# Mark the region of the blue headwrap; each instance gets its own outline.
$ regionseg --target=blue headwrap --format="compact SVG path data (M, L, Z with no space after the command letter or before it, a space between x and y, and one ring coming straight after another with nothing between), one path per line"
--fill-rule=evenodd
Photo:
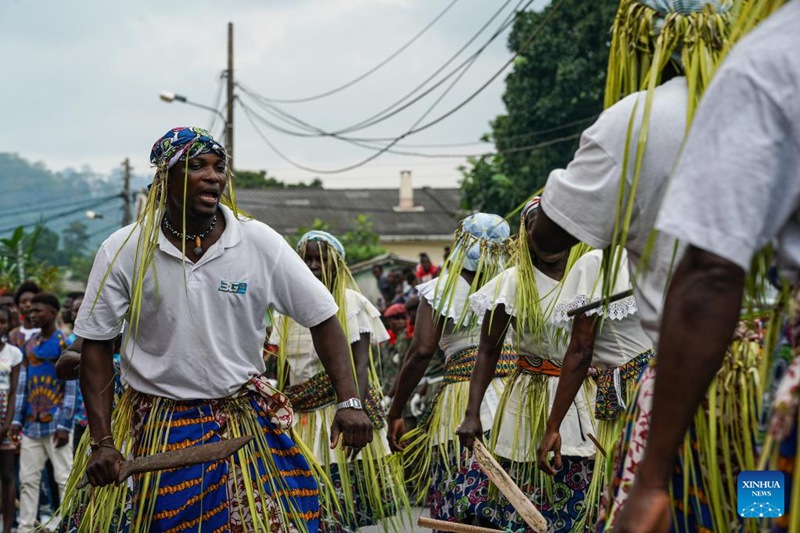
M706 5L712 5L718 13L723 13L732 7L732 2L728 0L638 0L643 4L664 15L675 12L675 13L688 14L701 12Z
M216 154L225 161L227 157L225 148L214 139L208 131L197 127L180 127L172 129L164 135L153 145L150 156L151 163L160 169L170 169L180 160L189 159L202 154L211 153Z
M330 246L341 256L342 260L345 260L345 251L343 246L339 240L329 233L321 230L313 230L304 234L297 243L297 251L301 253L303 249L308 242L322 241Z
M473 271L477 270L481 255L482 245L481 241L498 245L502 245L510 236L510 229L508 223L501 217L495 214L483 213L477 213L467 217L462 221L461 226L463 232L472 238L466 253L466 257L463 268ZM456 250L464 244L460 242L456 246Z

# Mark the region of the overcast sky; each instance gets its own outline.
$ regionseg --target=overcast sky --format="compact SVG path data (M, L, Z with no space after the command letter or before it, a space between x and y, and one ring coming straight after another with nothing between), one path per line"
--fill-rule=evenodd
M226 59L227 21L235 25L235 80L269 98L300 98L328 91L359 76L400 48L454 0L237 0L194 2L79 0L1 0L0 5L0 101L4 102L0 151L13 152L57 170L87 165L99 172L108 172L129 156L137 173L147 172L150 145L169 128L178 125L212 126L211 113L179 103L165 104L158 99L159 91L169 90L206 105L214 105ZM391 62L361 82L337 94L310 103L278 105L280 109L327 131L345 128L379 112L407 94L457 52L503 5L503 0L457 0L450 10L420 39ZM241 107L236 109L235 129L235 163L238 168L263 169L286 181L307 180L319 175L328 187L397 187L400 169L412 169L415 185L457 186L462 159L432 159L386 154L357 169L332 176L297 169L274 153L258 136ZM491 144L432 148L418 145L476 142L489 129L488 122L503 110L501 98L506 71L460 111L429 130L402 140L398 150L462 154L491 150ZM263 133L288 157L305 166L324 170L349 166L374 153L336 140L292 137L263 127ZM456 106L493 76L508 59L507 31L491 43L425 120L433 119ZM447 83L429 97L379 125L350 134L359 137L393 137L409 129L435 101ZM483 45L516 4L514 0L449 69ZM252 100L241 94L242 103L254 107ZM213 129L217 135L223 130L219 120Z

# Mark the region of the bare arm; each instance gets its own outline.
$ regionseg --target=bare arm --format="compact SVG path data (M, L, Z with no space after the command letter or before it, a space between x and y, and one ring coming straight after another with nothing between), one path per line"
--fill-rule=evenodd
M55 365L57 376L61 379L66 381L71 380L75 380L79 378L81 355L83 339L79 338L69 346L60 356Z
M337 397L337 401L341 402L353 398L360 398L351 366L348 343L338 319L333 316L318 325L310 328L314 347L326 371L330 377ZM355 456L359 450L373 440L373 426L363 410L343 409L337 411L331 430L331 449L338 444L340 433L343 437L343 444L352 450L351 457Z
M461 444L471 449L475 439L481 439L483 431L480 419L480 408L486 391L494 376L497 362L501 354L503 343L511 317L506 313L504 305L499 305L493 311L487 311L483 319L476 363L470 381L468 405L466 411L464 420L459 428L458 433Z
M559 253L567 250L579 241L549 218L541 206L540 206L534 222L528 225L527 232L529 245L540 256Z
M395 379L395 394L387 418L401 419L403 410L425 372L437 348L442 335L443 325L440 320L434 325L433 310L428 300L421 299L417 314L413 339L404 360L403 366Z
M547 422L544 434L538 450L538 462L541 469L552 476L561 468L560 439L560 427L572 403L579 391L587 375L593 356L598 321L596 316L590 317L583 314L575 318L568 348L564 358L554 401ZM552 466L547 458L547 454L554 451L554 463Z
M359 397L363 403L365 401L369 383L369 358L370 336L368 333L362 333L358 341L352 344L351 346L356 372L357 384L359 393Z
M99 341L86 339L83 344L81 360L86 364L80 365L80 384L86 410L91 438L96 442L104 445L93 450L86 470L87 476L93 486L103 486L116 481L117 462L123 459L121 454L113 448L113 443L110 438L111 434L111 418L114 390L113 340Z
M662 320L650 432L631 494L619 517L617 525L620 531L646 531L668 522L668 484L675 458L686 431L711 382L720 367L739 318L744 284L744 271L736 265L716 255L690 246L676 271L668 292Z
M406 432L402 416L404 408L424 374L437 348L442 335L443 327L442 321L437 321L434 325L433 309L427 300L421 299L416 318L414 336L408 351L404 358L403 366L395 379L395 393L387 416L388 422L388 438L390 449L397 452L404 450L404 445L400 443L401 437Z

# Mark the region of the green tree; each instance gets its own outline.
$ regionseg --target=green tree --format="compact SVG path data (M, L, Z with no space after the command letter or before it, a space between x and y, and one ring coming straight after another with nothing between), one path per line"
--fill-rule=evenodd
M267 171L263 170L255 171L241 170L237 170L235 174L235 186L241 189L282 189L307 188L322 189L322 182L318 177L307 184L303 182L291 184L288 184L273 177L267 175Z
M57 266L65 266L68 262L66 255L63 250L59 248L60 240L60 236L53 230L45 226L37 226L39 231L38 236L33 243L32 254L32 258L37 261Z
M507 112L491 121L491 133L485 138L494 142L499 154L471 159L466 167L462 167L462 207L505 214L511 211L544 185L551 169L564 167L571 159L578 144L578 136L602 110L609 43L609 32L618 3L614 0L587 2L580 0L565 0L558 7L551 5L540 12L523 12L518 15L509 37L509 47L512 52L521 52L506 80L506 88L503 99Z
M379 241L379 235L373 231L373 224L366 215L360 215L353 221L354 226L342 236L341 240L346 252L348 264L352 264L367 260L385 253L385 249L380 246Z
M60 285L61 279L60 269L45 262L38 260L34 257L34 250L37 245L42 229L40 226L28 235L21 226L14 231L10 237L0 239L0 288L7 289L13 289L26 279L32 279L36 281L46 290L57 291Z
M71 260L76 257L81 257L86 254L89 239L88 226L79 219L70 223L67 227L62 230L62 242L65 255Z
M386 252L379 244L379 235L373 231L373 224L366 215L359 215L353 222L353 227L341 235L337 235L345 250L347 264L352 264L373 258ZM294 248L302 235L311 230L330 231L330 225L319 219L315 219L311 227L300 227L295 235L285 236L288 242Z

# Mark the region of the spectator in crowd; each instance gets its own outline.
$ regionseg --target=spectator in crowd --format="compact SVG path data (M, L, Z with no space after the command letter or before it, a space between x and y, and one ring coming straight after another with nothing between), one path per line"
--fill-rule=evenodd
M420 261L416 269L416 277L419 283L423 283L429 281L434 278L439 274L439 267L433 264L427 253L423 252L419 254Z
M9 329L7 333L18 327L20 323L19 311L14 298L13 290L7 289L0 295L0 304L8 308L10 313L9 325Z
M14 417L18 376L23 356L21 351L16 347L4 341L9 331L12 314L8 307L0 305L0 487L2 491L3 521L3 533L11 533L15 514L16 489L14 479L16 448L14 444L8 437L11 423Z
M62 304L61 312L60 316L61 320L61 326L60 328L64 333L71 334L75 316L73 309L74 301L78 298L82 299L84 293L79 291L74 291L67 294Z
M416 286L420 283L416 276L413 269L409 267L402 268L402 292L403 294L401 303L405 303L410 297L417 295L417 290Z
M12 344L21 348L31 337L40 332L39 328L35 327L32 323L30 315L31 305L32 298L37 294L42 292L41 288L35 281L29 280L22 283L15 292L14 299L16 305L22 318L22 323L10 332L8 341Z
M26 341L24 349L27 364L21 368L19 379L19 392L16 404L16 411L11 431L15 437L21 432L20 474L21 495L20 500L20 533L27 533L34 530L38 506L40 482L45 461L49 458L53 465L55 477L61 495L63 495L71 467L73 454L70 444L75 404L76 385L75 381L65 382L56 376L55 363L67 345L65 335L56 328L56 318L60 308L58 297L49 293L38 293L30 299L31 307L27 315L33 326L39 328L39 332Z
M382 265L376 265L372 267L372 272L376 279L378 287L382 300L378 305L379 309L388 305L392 300L394 295L392 283L384 272Z
M419 304L419 295L414 295L405 302L405 306L408 317L406 332L406 336L410 339L414 336L414 328L416 320L417 311Z

